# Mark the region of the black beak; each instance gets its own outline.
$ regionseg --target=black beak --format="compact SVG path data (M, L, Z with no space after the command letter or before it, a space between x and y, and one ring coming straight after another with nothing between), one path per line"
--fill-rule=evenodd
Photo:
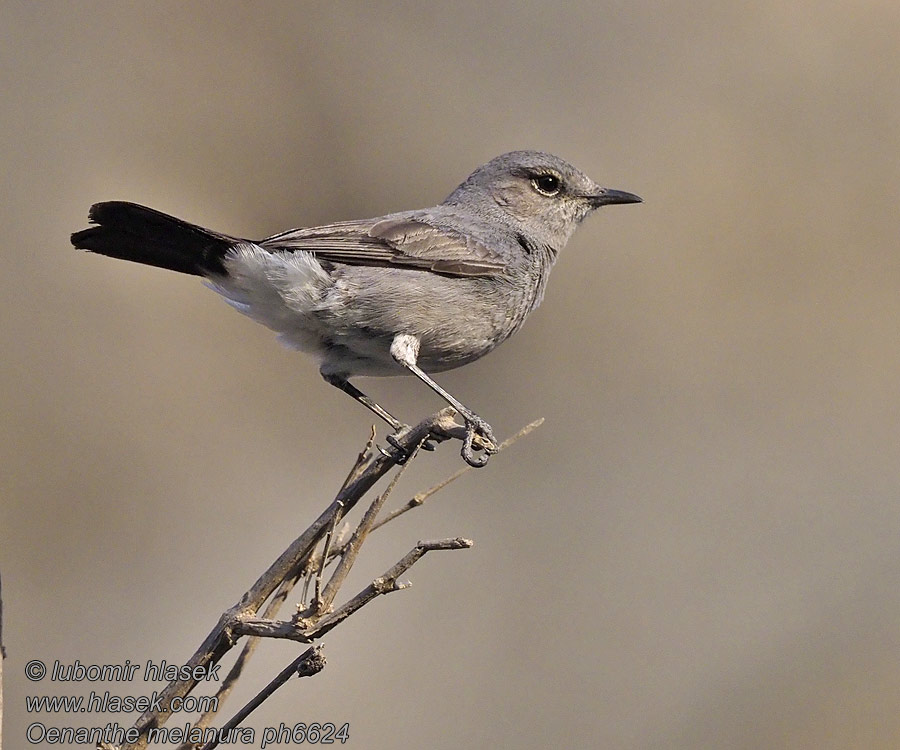
M606 205L638 203L642 202L642 198L634 194L618 190L602 188L598 193L588 196L589 200L595 208Z

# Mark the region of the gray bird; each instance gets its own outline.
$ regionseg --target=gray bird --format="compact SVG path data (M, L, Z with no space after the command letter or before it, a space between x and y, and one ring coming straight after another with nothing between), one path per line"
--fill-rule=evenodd
M404 425L348 381L352 376L413 374L453 406L466 423L466 435L460 455L472 466L483 466L497 447L490 425L437 384L427 373L453 369L482 357L515 332L541 301L553 263L581 221L598 206L641 202L635 194L600 187L580 171L555 155L532 151L516 151L499 156L477 169L438 206L370 219L290 230L255 242L214 232L143 206L119 201L98 203L89 210L94 226L71 235L75 248L200 276L236 309L277 332L282 343L318 356L322 377L357 400L399 431Z

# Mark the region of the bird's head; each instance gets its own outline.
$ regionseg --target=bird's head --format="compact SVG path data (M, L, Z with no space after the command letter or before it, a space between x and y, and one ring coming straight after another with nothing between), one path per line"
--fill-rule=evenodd
M572 165L560 158L547 153L534 151L513 151L497 157L477 168L444 202L469 209L476 213L507 217L516 229L557 250L562 248L583 219L594 210L604 205L642 202L642 198L630 193L601 187Z

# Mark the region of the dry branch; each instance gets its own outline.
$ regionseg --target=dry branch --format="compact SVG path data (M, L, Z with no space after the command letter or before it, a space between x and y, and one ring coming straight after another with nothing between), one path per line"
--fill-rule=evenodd
M232 608L227 609L187 663L194 675L212 669L243 635L249 637L239 657L219 687L216 697L222 700L230 693L261 637L290 639L306 644L320 638L378 596L408 587L398 578L429 551L469 548L474 542L460 538L420 542L400 560L353 597L335 609L333 603L369 533L415 506L469 469L463 469L379 521L378 516L407 465L428 437L464 439L467 431L453 420L453 409L445 409L397 436L393 451L374 450L374 431L348 474L338 494L308 529L299 535ZM200 680L193 678L174 680L160 693L161 710L149 711L139 717L134 726L140 733L138 740L115 750L144 750L151 729L162 727L171 714L171 702L192 692ZM306 665L306 674L313 674L325 666L320 646L308 650L289 665L219 731L238 726L248 714L297 671L298 665ZM372 501L346 542L337 531L340 523L375 484L396 465L401 466L385 490ZM295 586L304 581L304 597L291 620L273 620ZM207 730L216 712L210 709L193 726ZM536 427L537 421L503 444L501 449ZM327 578L326 568L334 558L339 560ZM306 594L312 582L313 596L307 601ZM216 747L212 740L204 746L204 750ZM197 747L186 742L180 750ZM403 462L397 456L410 457Z

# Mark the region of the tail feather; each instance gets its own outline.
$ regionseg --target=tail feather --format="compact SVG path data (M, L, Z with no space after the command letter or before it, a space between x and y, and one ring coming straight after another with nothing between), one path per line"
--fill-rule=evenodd
M72 234L71 241L76 248L108 256L201 276L227 274L222 261L226 252L241 240L211 231L141 205L118 201L97 203L90 209L89 220L97 225Z

